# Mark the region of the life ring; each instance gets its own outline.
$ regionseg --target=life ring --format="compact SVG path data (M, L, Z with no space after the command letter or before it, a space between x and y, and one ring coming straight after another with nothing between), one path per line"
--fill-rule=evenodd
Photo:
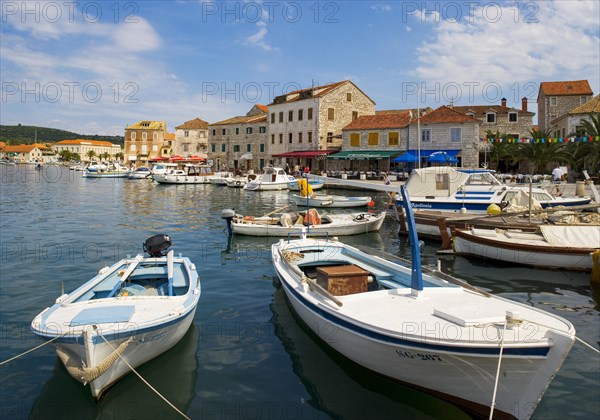
M236 186L240 186L241 184L241 182L240 181L236 181L235 184Z

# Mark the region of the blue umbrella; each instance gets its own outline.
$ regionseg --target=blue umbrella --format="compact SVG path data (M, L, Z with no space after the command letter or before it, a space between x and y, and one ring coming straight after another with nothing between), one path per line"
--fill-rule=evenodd
M427 159L429 163L457 163L458 159L451 155L443 151L437 151L433 153L427 158Z

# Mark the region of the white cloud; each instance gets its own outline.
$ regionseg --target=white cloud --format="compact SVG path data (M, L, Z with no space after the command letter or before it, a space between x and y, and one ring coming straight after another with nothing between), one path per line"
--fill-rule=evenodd
M248 36L245 40L245 44L261 48L266 51L273 51L278 49L269 44L265 39L268 32L265 21L260 21L255 24L259 28L257 32L252 35Z

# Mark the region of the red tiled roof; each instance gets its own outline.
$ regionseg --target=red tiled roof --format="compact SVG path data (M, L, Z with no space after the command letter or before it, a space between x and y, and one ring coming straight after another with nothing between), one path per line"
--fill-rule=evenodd
M347 83L355 84L350 80L343 80L345 81L336 82L324 85L307 88L290 92L285 95L281 95L275 98L273 102L269 106L283 103L287 103L307 99L318 98L324 96L335 89ZM354 85L356 88L364 94L356 85ZM364 95L374 103L366 94Z
M425 115L420 118L421 124L446 123L462 123L475 122L479 123L479 120L473 117L468 116L461 112L447 106L442 106ZM417 122L414 119L413 122Z
M593 93L591 88L587 80L579 80L575 81L569 81L547 82L540 82L540 93L543 92L547 96L576 95L592 95Z
M176 137L175 133L165 133L164 136L164 140L175 140L176 138Z
M256 108L257 107L261 110L266 113L267 111L268 113L268 107L265 105L260 104L256 104Z
M490 111L495 113L499 115L506 114L509 112L515 112L520 115L529 115L533 116L535 113L528 111L524 111L516 108L508 107L503 107L500 105L479 105L475 106L454 106L453 109L460 112L464 114L472 113L476 116L484 117Z
M174 128L179 129L208 129L209 124L205 121L199 118L195 118L195 119L187 121L180 125Z
M405 112L391 113L383 113L372 115L365 115L361 116L343 128L342 131L351 130L387 129L390 129L406 127L411 121L411 115L410 111L403 111Z
M59 141L54 144L59 145L80 145L83 143L90 144L95 146L99 146L112 147L113 145L114 144L106 141L91 140L81 139L71 139L69 140L65 140Z
M23 144L21 145L6 145L3 150L6 154L11 152L16 153L28 153L32 151L32 150L38 146L34 145L27 145Z

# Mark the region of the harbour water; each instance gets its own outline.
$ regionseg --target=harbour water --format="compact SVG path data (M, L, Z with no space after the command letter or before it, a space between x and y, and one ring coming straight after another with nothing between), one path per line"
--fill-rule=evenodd
M175 348L137 369L166 398L194 419L305 419L470 418L459 408L402 384L395 383L363 369L331 350L308 330L293 314L271 267L270 248L273 238L228 237L220 210L233 207L240 214L262 215L288 205L288 192L253 192L209 185L159 185L149 180L106 179L81 179L81 173L52 165L36 172L34 166L0 166L0 362L41 344L28 329L33 316L52 304L63 288L67 293L92 277L102 266L141 252L143 240L156 233L171 234L174 251L189 257L196 265L202 281L202 294L193 326ZM177 418L177 414L134 375L127 376L111 388L98 403L92 399L88 389L68 375L49 345L0 367L0 419ZM443 270L483 289L561 315L573 323L579 338L597 348L600 342L600 292L590 287L590 274L510 267L486 262L436 255L438 243L426 243L422 263L434 267L440 258ZM533 415L538 419L571 418L600 419L600 355L577 342ZM380 232L341 238L350 244L367 246L406 258L411 254L406 239L397 237L397 222L388 218ZM384 210L388 202L383 194L375 193L375 210Z

